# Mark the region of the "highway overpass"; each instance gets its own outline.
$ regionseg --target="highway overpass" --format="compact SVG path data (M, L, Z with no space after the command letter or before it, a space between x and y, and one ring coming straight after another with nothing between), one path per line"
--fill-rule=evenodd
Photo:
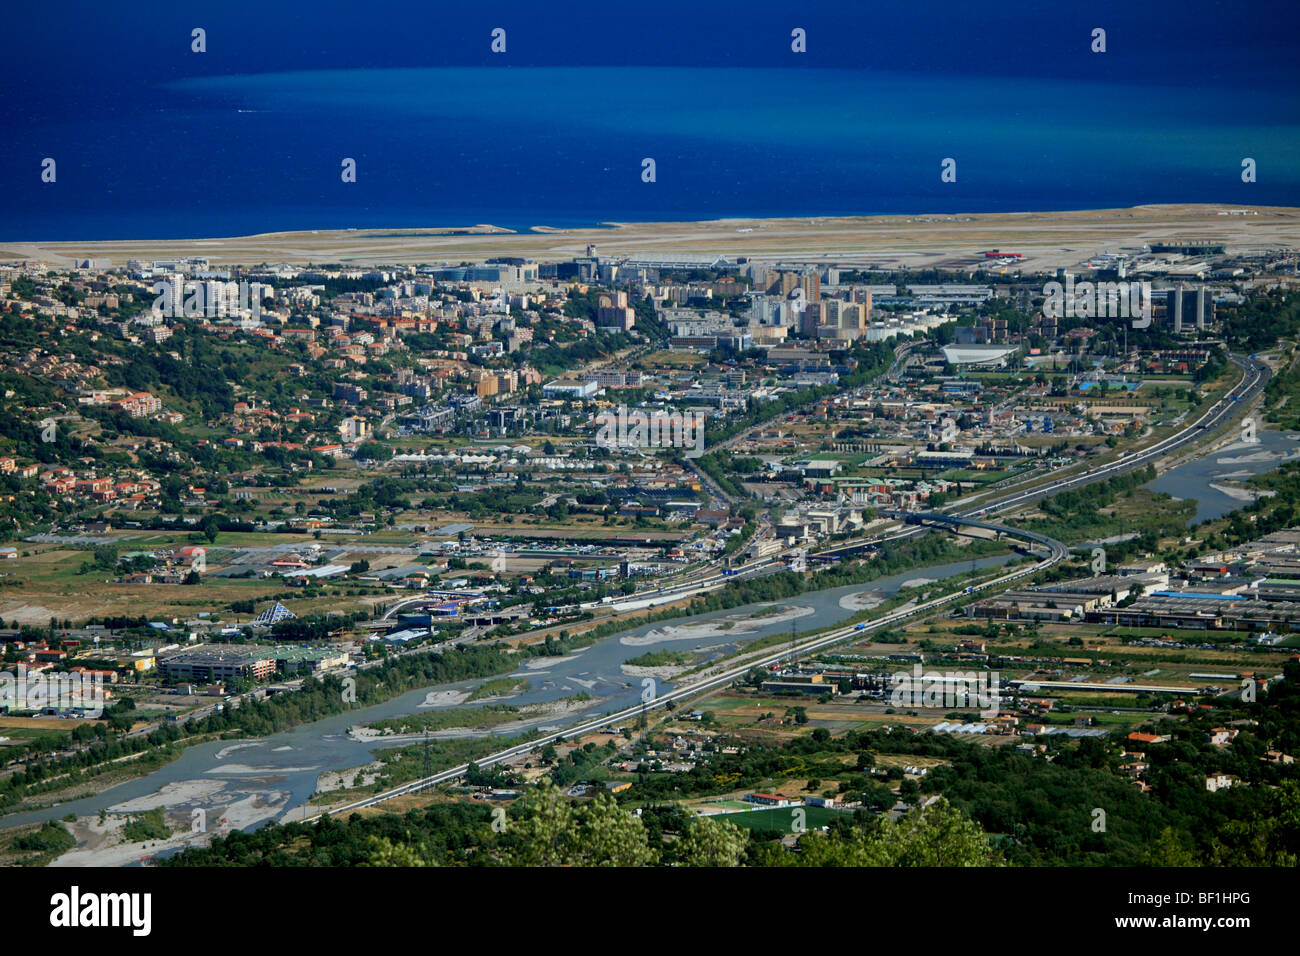
M1038 561L955 593L901 608L869 622L841 626L739 665L707 679L670 691L642 704L577 724L571 727L517 744L475 761L478 767L489 767L531 752L547 744L593 732L625 721L637 719L641 714L727 686L744 677L755 668L764 668L792 657L796 658L918 618L927 616L949 605L967 600L974 594L1003 587L1052 566L1066 558L1069 550L1060 542L1035 533L953 515L943 515L944 524L978 526L1048 547L1048 554ZM401 785L383 793L330 810L304 821L311 822L323 816L349 813L457 779L468 771L468 763L437 774Z

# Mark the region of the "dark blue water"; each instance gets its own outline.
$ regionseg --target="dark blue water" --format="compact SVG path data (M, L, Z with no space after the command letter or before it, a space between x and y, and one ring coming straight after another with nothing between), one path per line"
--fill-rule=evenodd
M975 212L1109 207L1168 202L1300 205L1300 44L1295 3L1254 3L1247 18L1216 2L1087 5L1086 12L1004 4L810 4L612 6L603 4L451 6L384 0L362 6L331 0L294 13L237 0L216 11L183 12L149 1L124 9L73 4L58 18L27 9L9 11L1 38L0 240L201 237L311 228L578 225L615 220L683 220L715 217ZM507 54L491 54L488 33L497 24L508 28ZM208 53L189 52L193 26L208 29ZM792 26L808 30L808 54L790 52ZM1089 52L1090 30L1108 28L1107 53ZM1242 158L1257 160L1258 182L1241 183ZM940 182L940 162L957 159L957 182ZM44 157L57 160L57 183L40 182ZM339 179L344 157L357 160L357 183ZM640 179L646 157L656 160L656 183Z

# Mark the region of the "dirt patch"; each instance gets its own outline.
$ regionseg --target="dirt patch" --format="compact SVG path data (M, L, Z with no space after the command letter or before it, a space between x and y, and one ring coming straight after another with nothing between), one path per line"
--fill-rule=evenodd
M376 761L362 766L341 771L328 771L321 774L317 781L316 792L321 793L331 792L336 790L370 786L374 784L383 768L382 762Z
M66 826L78 841L78 846L59 857L49 865L60 867L98 867L121 866L136 862L148 863L157 853L208 844L214 836L251 826L280 813L289 797L288 792L270 791L266 793L251 794L225 805L206 809L202 818L196 818L190 809L169 810L163 817L173 831L166 839L137 842L126 842L122 831L128 820L127 814L109 813L102 820L97 817L81 817ZM178 800L187 784L202 784L204 781L186 781L169 794L166 789L141 801Z

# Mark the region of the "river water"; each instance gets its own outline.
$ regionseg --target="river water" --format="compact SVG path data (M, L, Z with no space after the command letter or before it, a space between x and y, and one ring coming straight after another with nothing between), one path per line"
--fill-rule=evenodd
M469 692L489 678L481 678L412 691L383 703L341 714L262 738L218 741L188 747L179 759L144 776L55 807L0 817L0 828L61 818L72 812L80 817L160 806L185 813L198 808L218 824L224 814L230 825L252 828L271 819L293 819L303 814L294 812L315 793L319 775L372 762L376 751L392 743L358 740L347 733L354 725L420 712L448 691ZM627 660L655 650L702 651L704 660L718 659L761 637L827 628L910 586L921 592L924 584L971 570L1001 566L1015 556L1004 555L911 570L860 584L804 594L780 604L763 603L643 625L610 635L567 656L528 658L513 675L528 679L528 690L505 699L512 705L541 704L583 693L591 695L590 705L539 725L555 729L633 706L641 699L643 676L623 672ZM657 691L672 690L673 681L664 679Z
M1257 444L1233 443L1166 472L1145 486L1151 490L1170 494L1173 498L1194 500L1198 505L1193 524L1216 519L1249 503L1250 498L1239 493L1235 496L1223 491L1253 476L1273 470L1286 462L1300 458L1300 432L1259 431Z
M187 748L181 757L164 767L91 796L46 809L0 816L0 827L12 827L65 817L96 818L101 811L121 814L161 806L182 817L201 812L211 829L255 828L271 820L291 820L311 813L308 802L322 773L364 766L392 742L357 740L347 732L355 726L455 702L455 692L466 695L487 679L476 679L412 691L383 703L337 715L259 739L212 742ZM513 705L547 704L585 692L592 698L588 705L532 726L556 729L635 705L641 696L643 676L624 670L627 660L657 650L701 652L695 662L716 660L762 637L827 628L905 589L974 569L999 566L1011 558L1004 556L921 568L854 585L806 594L780 604L758 604L629 628L564 657L527 659L513 675L529 680L528 689L506 699ZM1244 505L1241 495L1228 494L1232 484L1300 457L1300 434L1262 431L1257 444L1231 444L1167 472L1146 487L1197 502L1196 523L1221 516ZM99 855L75 850L60 863L130 863L131 846ZM186 839L182 834L155 849L170 853ZM658 692L672 689L673 681L662 679ZM520 733L515 730L490 732L503 737Z

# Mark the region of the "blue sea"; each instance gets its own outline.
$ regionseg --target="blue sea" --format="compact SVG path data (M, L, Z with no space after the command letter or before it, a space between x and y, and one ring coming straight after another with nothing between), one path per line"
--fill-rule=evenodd
M393 0L365 6L328 1L291 14L238 0L215 14L180 13L154 2L108 12L90 4L55 22L15 10L0 46L5 95L0 100L0 240L187 238L303 229L449 227L486 223L517 229L630 221L747 217L918 214L1093 208L1188 202L1300 206L1300 88L1293 5L1262 5L1274 28L1236 17L1225 4L1092 4L1087 13L937 3L799 7L763 2L702 10L681 3L624 9L584 2L545 9L510 2L485 13L463 4L439 8ZM491 54L488 31L498 22L510 24L506 54ZM1088 50L1092 22L1110 23L1106 54ZM210 21L205 54L189 50L191 26ZM807 29L809 53L792 53L789 26ZM45 156L57 161L57 182L39 179ZM342 159L356 160L356 183L341 181ZM1241 162L1256 161L1257 182L1242 183ZM956 182L941 182L941 161L956 161ZM646 158L655 160L655 182L641 179Z

